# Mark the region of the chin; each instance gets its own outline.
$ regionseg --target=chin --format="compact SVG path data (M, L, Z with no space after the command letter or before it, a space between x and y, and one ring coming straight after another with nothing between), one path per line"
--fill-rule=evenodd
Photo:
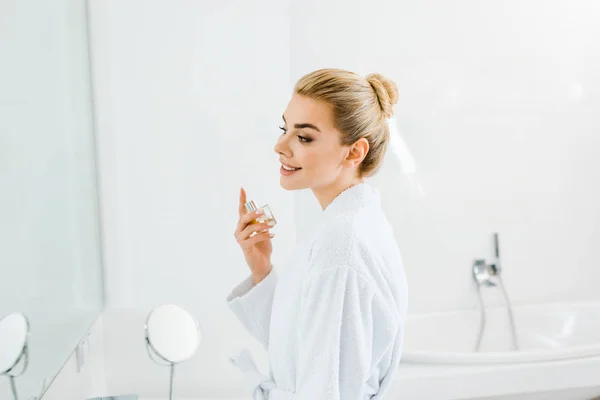
M294 182L293 180L286 178L288 177L281 176L280 179L280 186L284 189L290 191L295 190L299 190L307 188L307 186L303 185L298 182Z

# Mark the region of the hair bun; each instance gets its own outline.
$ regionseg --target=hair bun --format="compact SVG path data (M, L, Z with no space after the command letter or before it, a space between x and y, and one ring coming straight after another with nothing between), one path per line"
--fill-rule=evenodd
M385 118L390 118L393 114L393 105L398 103L398 92L397 85L392 81L377 73L367 75L366 79L374 89L382 111Z

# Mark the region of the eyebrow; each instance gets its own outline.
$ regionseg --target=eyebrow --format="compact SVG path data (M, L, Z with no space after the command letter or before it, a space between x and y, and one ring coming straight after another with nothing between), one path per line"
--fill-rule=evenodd
M313 129L319 132L321 132L319 128L312 124L308 123L303 123L301 124L295 124L294 126L296 129L309 128ZM284 115L282 115L283 120L287 123L287 122L285 119Z

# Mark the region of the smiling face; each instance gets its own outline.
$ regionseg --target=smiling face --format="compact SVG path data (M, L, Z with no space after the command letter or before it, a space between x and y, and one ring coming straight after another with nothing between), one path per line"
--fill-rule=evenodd
M283 116L284 124L281 128L282 133L273 150L279 155L281 163L280 174L280 184L284 189L289 190L311 189L324 209L335 196L348 187L363 181L358 171L360 164L369 150L369 143L365 138L361 138L349 145L341 145L341 133L334 127L332 106L327 103L295 93L292 97Z
M343 163L348 154L349 148L340 144L341 133L334 127L331 106L326 103L303 96L294 93L283 115L284 124L281 128L282 133L274 148L275 152L279 154L282 165L280 172L280 185L287 190L294 190L310 188L314 190L332 185L343 175L348 163Z

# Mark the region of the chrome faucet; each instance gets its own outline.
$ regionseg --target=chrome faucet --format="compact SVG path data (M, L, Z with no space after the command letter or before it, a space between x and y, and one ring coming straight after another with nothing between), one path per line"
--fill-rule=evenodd
M476 259L472 266L473 279L477 282L477 288L480 306L481 316L481 321L479 334L475 346L475 351L479 351L485 328L486 319L485 308L481 291L481 286L494 287L498 286L501 290L505 300L508 313L510 326L513 342L513 347L516 352L519 349L518 340L511 304L501 278L501 270L499 244L499 238L498 233L494 233L494 258L492 262L488 262L484 259Z
M499 242L498 233L494 233L494 243L495 257L493 262L489 263L484 259L476 259L473 264L472 268L473 278L479 285L490 286L497 286L500 282L500 275L501 271L499 249Z

